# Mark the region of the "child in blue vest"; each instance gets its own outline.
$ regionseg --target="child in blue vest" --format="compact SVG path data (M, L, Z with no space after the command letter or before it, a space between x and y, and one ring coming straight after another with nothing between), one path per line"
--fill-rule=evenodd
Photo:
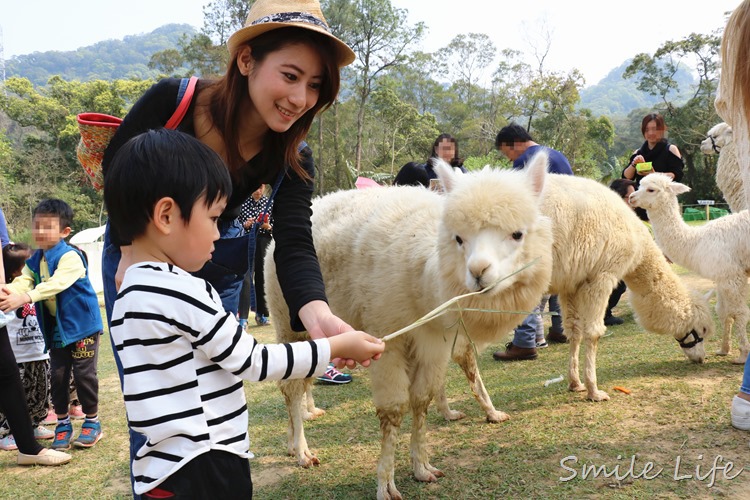
M47 199L39 203L33 212L33 237L39 249L28 259L21 275L5 288L6 293L0 292L0 310L8 312L29 303L33 303L50 357L50 381L52 401L58 420L52 449L70 449L73 430L69 414L69 382L72 369L78 395L86 416L79 435L73 442L76 447L88 448L94 446L103 436L98 416L98 389L97 366L99 338L102 330L102 322L97 296L89 280L86 262L79 250L64 241L70 235L73 216L72 208L61 199Z

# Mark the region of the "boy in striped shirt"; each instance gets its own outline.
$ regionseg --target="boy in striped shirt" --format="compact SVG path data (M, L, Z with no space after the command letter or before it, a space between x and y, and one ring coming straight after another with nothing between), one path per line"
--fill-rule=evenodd
M359 331L346 332L331 338L284 344L260 344L250 335L243 332L233 314L224 310L219 295L210 284L189 274L200 269L210 259L214 241L219 238L217 222L231 193L231 179L221 159L208 147L184 133L162 129L135 136L117 153L105 181L105 199L110 219L125 240L132 242L133 264L126 270L114 306L110 329L123 369L123 392L130 426L148 439L137 451L131 464L136 493L148 498L190 494L197 498L252 497L247 410L242 379L256 381L311 377L323 374L331 358L347 358L366 363L378 357L385 347L381 340Z

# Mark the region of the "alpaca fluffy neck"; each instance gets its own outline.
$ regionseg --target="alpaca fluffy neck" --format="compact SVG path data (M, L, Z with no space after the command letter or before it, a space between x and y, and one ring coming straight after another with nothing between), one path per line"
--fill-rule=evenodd
M631 303L639 319L640 325L651 331L664 334L671 334L676 338L684 336L692 322L691 311L692 300L688 291L678 277L674 274L660 250L652 241L643 250L643 256L638 266L631 272L623 278L631 294Z
M688 226L681 217L678 203L676 197L671 197L668 202L647 210L657 244L672 261L690 268L689 262L689 251L694 248L701 240L698 229Z

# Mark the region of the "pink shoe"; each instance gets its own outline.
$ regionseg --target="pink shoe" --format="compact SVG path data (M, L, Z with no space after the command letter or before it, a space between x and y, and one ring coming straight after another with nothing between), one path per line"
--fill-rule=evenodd
M85 418L86 416L84 412L82 411L82 407L79 405L71 405L69 409L69 417L73 420L81 420Z
M47 417L40 423L43 425L56 425L57 423L57 417L55 412L53 408L48 411Z

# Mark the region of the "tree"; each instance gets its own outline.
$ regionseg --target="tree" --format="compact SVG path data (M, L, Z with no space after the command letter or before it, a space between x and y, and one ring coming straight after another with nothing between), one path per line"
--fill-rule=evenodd
M151 69L157 69L162 73L168 75L175 75L175 71L184 64L184 59L178 50L174 49L166 49L162 51L154 53L149 60L148 67Z
M451 77L460 100L464 102L469 106L473 105L473 90L480 85L483 72L494 60L496 49L488 35L480 33L458 34L448 46L438 51L437 56L446 75Z
M362 146L367 102L371 93L376 87L377 78L386 71L404 62L407 58L406 50L415 42L422 38L424 31L424 23L418 23L413 27L406 24L406 10L393 8L389 0L357 0L353 25L343 27L345 38L358 56L353 66L355 72L355 90L358 102L357 127L357 134L355 150L355 170L359 174L362 161Z

